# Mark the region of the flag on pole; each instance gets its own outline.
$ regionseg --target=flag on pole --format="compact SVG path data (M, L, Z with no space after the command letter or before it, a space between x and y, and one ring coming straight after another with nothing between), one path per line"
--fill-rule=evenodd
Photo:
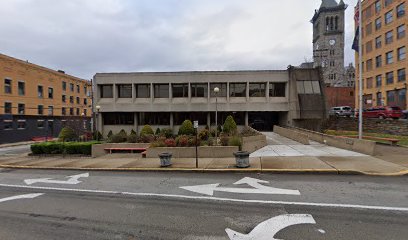
M355 9L355 13L354 17L356 29L355 35L352 46L352 49L356 51L357 52L359 52L359 33L360 35L359 28L360 21L359 10L359 3L358 3L356 8Z

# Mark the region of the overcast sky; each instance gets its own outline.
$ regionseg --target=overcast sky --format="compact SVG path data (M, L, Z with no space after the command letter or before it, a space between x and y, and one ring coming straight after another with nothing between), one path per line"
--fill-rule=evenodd
M54 69L63 69L69 74L90 80L96 72L219 70L285 69L289 65L298 65L306 59L312 60L312 24L309 22L314 12L321 4L321 0L57 0L1 0L0 11L0 53ZM346 64L354 61L354 55L351 49L351 44L353 37L353 8L358 0L344 0L349 6L346 12Z

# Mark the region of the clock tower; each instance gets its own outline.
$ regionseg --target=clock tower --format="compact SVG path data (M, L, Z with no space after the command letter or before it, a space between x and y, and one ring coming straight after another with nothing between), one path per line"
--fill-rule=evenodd
M311 22L313 25L313 58L315 67L322 67L325 83L329 86L334 86L344 81L344 74L345 70L344 63L344 49L345 35L344 31L345 27L345 10L347 9L347 5L342 0L338 3L334 0L322 0L320 8L316 10Z

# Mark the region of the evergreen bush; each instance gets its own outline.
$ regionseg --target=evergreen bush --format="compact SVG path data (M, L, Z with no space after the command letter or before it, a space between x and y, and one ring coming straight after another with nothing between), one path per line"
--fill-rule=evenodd
M226 119L223 126L223 132L228 134L229 135L235 135L237 131L237 127L236 123L231 115L229 115Z
M142 137L146 135L154 135L153 129L152 129L150 125L145 125L140 132L140 136Z
M113 135L113 134L112 130L110 130L107 135L107 138L110 139Z
M72 128L68 127L64 127L61 131L58 137L59 141L65 142L74 141L78 139L78 136Z
M182 124L178 132L178 135L194 135L195 132L194 129L192 122L189 120L185 120Z
M231 146L238 146L240 151L242 147L242 142L240 137L236 136L234 136L230 138L228 142L228 145Z

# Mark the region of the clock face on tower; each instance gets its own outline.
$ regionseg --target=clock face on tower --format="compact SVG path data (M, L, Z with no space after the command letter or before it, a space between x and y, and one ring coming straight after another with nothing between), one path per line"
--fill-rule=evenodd
M331 46L335 45L336 41L335 39L331 39L330 41L329 39L329 43Z

